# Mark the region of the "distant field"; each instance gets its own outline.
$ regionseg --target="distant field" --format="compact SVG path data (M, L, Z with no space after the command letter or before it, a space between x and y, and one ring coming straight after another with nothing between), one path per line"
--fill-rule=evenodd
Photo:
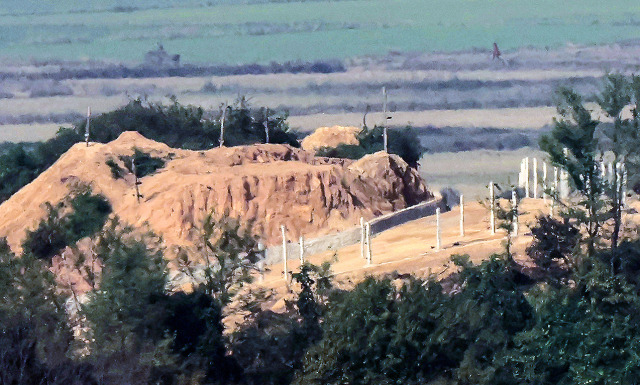
M536 149L530 148L524 148L514 151L497 151L481 150L451 153L447 152L424 155L420 162L420 173L426 181L429 188L437 192L444 187L451 187L463 193L469 200L481 200L488 197L488 191L486 187L491 180L502 188L507 188L518 183L518 174L521 160L525 157L536 157L540 160L546 159L546 154Z
M465 50L476 47L487 50L495 40L505 50L524 46L555 47L569 42L581 44L604 43L640 38L640 2L628 0L606 2L591 0L569 3L550 0L480 0L373 0L239 3L232 1L181 1L175 0L153 1L78 1L66 0L55 2L4 0L0 6L0 31L3 37L0 43L0 56L14 58L107 59L138 62L144 53L161 41L170 52L180 53L186 62L236 63L343 58L369 54L384 54L390 51L444 51Z

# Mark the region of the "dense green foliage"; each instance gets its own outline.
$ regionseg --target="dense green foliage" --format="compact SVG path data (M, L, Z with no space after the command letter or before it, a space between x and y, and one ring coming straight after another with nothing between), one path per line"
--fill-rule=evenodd
M49 167L64 153L74 144L83 138L73 130L61 128L58 132L55 137L45 142L33 144L23 143L11 145L0 154L0 202L6 200L23 186L30 182L41 173Z
M3 240L0 244L0 380L4 383L64 384L72 378L78 384L315 384L552 385L636 385L640 369L640 238L628 231L616 247L607 229L614 228L616 201L605 187L592 194L588 176L599 144L596 134L597 123L571 91L563 99L570 102L571 118L558 121L547 143L556 163L567 171L576 189L576 203L561 214L561 219L539 217L532 229L534 240L526 250L534 264L519 265L510 253L510 239L504 251L475 266L466 255L451 257L452 274L441 280L392 274L378 278L368 277L349 291L335 289L329 262L319 266L304 263L288 285L294 294L280 314L261 309L269 294L245 289L260 257L249 228L232 218L207 216L201 228L202 247L196 255L203 263L195 266L185 251L177 261L194 281L191 292L173 291L160 238L121 225L115 219L106 227L99 221L77 222L72 213L89 217L105 211L102 201L85 190L76 194L67 207L50 206L50 215L41 227L67 233L91 235L89 229L100 229L93 250L101 264L101 277L74 319L85 327L75 340L65 308L68 302L50 270L49 260L35 257L33 249L16 258ZM512 207L499 211L502 228L510 231L515 214ZM224 314L244 315L232 333L225 333ZM31 241L32 248L56 239L54 231ZM569 157L557 153L558 146L572 141Z
M147 138L164 143L172 147L199 150L209 149L219 145L222 110L212 115L200 107L179 104L175 99L167 105L135 99L124 106L113 111L96 116L91 121L91 140L104 143L115 139L124 131L137 131ZM22 143L9 145L0 152L0 202L7 199L22 187L30 182L49 167L74 144L83 140L86 122L82 121L71 128L61 128L53 139L34 144ZM228 107L226 113L224 142L225 146L232 146L262 143L266 141L265 121L269 132L269 143L286 143L298 148L297 134L290 130L286 120L287 116L264 108L253 109L248 106L244 98L240 98L235 104ZM142 177L161 167L160 161L139 151L134 154L138 176ZM107 161L114 178L121 177L122 168L111 159ZM124 166L130 168L130 161Z
M154 157L149 154L144 152L137 148L134 148L134 154L131 156L121 156L119 157L128 171L133 173L135 166L135 174L138 179L148 175L153 174L157 170L165 166L165 162L162 158ZM113 166L112 163L106 163L110 166L113 178L118 179L116 176L122 177L122 172L118 165Z
M39 258L49 259L67 245L72 245L77 241L85 237L91 236L102 229L112 209L110 204L103 195L94 195L88 187L80 190L75 192L67 199L55 205L47 203L46 209L47 213L45 218L41 221L36 229L27 231L23 246L24 250Z
M372 129L365 127L358 133L357 137L359 144L355 145L340 144L336 147L323 147L317 150L316 156L321 156L352 159L358 159L367 154L375 153L384 149L383 135L384 127L376 126ZM389 153L397 154L412 167L417 168L419 159L426 150L421 144L416 131L409 126L404 129L388 129L388 147Z
M167 144L171 147L198 150L208 149L219 145L221 126L222 110L215 113L213 120L202 107L180 104L174 99L172 103L166 105L135 99L119 109L99 115L91 120L91 140L105 143L113 140L126 131L136 131L147 138ZM279 115L271 111L266 118L266 109L251 109L241 97L234 105L228 106L225 115L225 128L224 143L227 147L265 142L265 134L264 123L267 118L270 132L269 143L287 143L298 147L295 133L289 131L285 115ZM82 122L74 127L77 132L83 133L87 122Z

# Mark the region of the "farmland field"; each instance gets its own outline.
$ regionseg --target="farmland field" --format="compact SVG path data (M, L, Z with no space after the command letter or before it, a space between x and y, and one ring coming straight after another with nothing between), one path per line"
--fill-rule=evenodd
M577 6L568 6L563 2L547 0L530 1L526 0L471 1L467 0L373 0L239 3L231 1L179 1L175 0L126 2L122 1L66 1L54 2L7 0L0 5L0 57L16 58L103 59L134 62L140 60L143 53L161 41L169 51L181 54L185 62L230 63L261 62L334 58L341 59L370 54L385 54L390 51L455 51L490 47L495 40L505 50L526 46L543 47L558 47L569 42L579 44L598 44L640 38L640 5L637 1L623 0L608 2L584 0Z

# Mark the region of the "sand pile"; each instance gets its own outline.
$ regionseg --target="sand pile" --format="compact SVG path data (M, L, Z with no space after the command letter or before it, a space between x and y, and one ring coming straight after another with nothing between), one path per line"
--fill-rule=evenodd
M333 126L331 127L321 127L315 130L315 132L303 139L301 145L304 150L314 153L321 147L335 147L340 144L358 145L359 142L356 136L361 130L360 128L351 126Z
M6 237L13 249L18 251L27 227L33 229L45 214L44 202L58 203L66 196L73 185L79 183L91 184L94 192L103 194L111 202L114 212L125 222L138 227L147 223L152 230L163 237L167 245L189 245L197 239L198 227L205 215L213 210L217 214L227 213L255 223L254 230L268 245L280 242L279 225L286 225L290 237L313 237L347 228L357 224L361 215L368 219L433 197L419 175L397 156L380 153L369 155L356 162L315 157L307 152L285 145L269 144L196 151L174 149L145 138L136 132L125 132L115 141L105 144L76 144L50 168L0 206L0 237ZM141 202L136 200L134 178L130 173L123 179L114 179L105 161L111 158L122 166L119 155L132 155L134 147L166 160L165 168L140 179Z

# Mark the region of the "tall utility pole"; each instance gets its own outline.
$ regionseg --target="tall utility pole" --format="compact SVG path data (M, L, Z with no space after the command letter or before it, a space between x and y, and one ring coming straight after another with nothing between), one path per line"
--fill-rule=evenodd
M266 111L265 119L264 123L265 135L265 143L269 144L269 129L268 125L269 113L269 108L267 108Z
M89 105L87 112L87 118L85 130L85 134L84 135L87 148L89 146L90 128L91 111L91 107Z
M225 124L226 114L228 107L227 103L226 102L223 106L223 110L221 118L221 129L219 141L219 147L223 147L224 143L224 130Z
M382 90L383 96L383 120L383 137L384 151L388 153L388 143L387 122L388 118L387 105L387 94L386 87L383 86Z

